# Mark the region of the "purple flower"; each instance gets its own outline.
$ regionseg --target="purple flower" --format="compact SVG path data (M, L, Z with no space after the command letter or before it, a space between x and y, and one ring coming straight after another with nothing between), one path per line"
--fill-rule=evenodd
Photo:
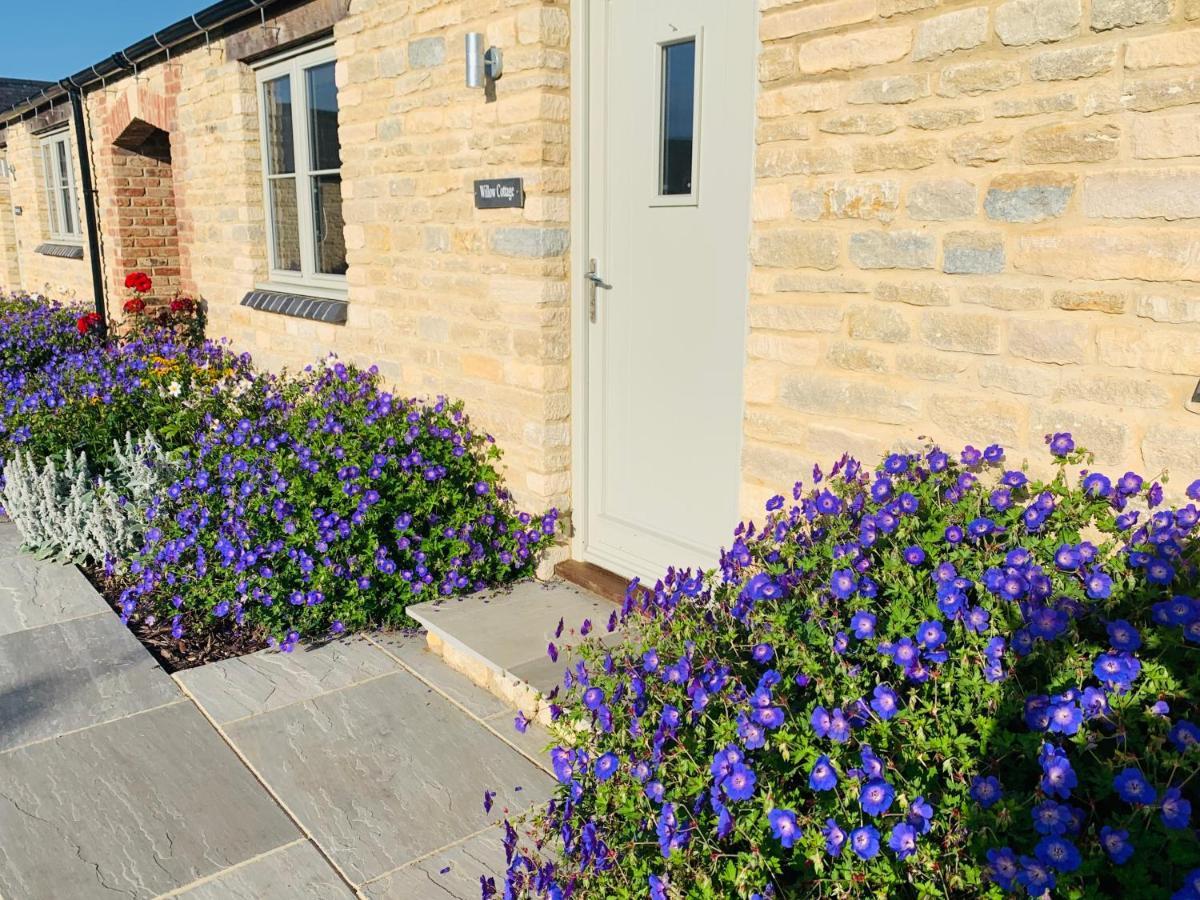
M1100 844L1115 865L1122 865L1134 854L1134 847L1130 841L1130 836L1127 830L1113 828L1106 825L1100 829Z
M774 808L768 814L768 820L774 836L784 848L791 848L796 840L803 835L794 813L789 810Z
M988 809L1002 798L1002 790L1000 782L995 776L975 776L972 780L969 794L984 809Z
M894 799L895 792L889 783L882 779L878 778L869 781L861 787L859 796L860 804L866 813L873 816L880 816L889 809Z
M1128 767L1114 777L1113 786L1122 800L1135 805L1149 805L1154 803L1158 794L1137 768Z
M874 636L877 621L876 616L863 610L858 610L852 617L850 623L856 637L861 640L869 638Z
M1045 437L1053 456L1064 457L1070 454L1075 448L1075 443L1070 433L1056 433Z
M1160 806L1160 812L1161 818L1166 827L1173 829L1187 829L1190 823L1191 809L1191 802L1183 797L1179 788L1172 787L1165 791Z
M874 687L874 699L870 701L870 706L883 721L887 721L894 717L898 710L898 698L894 690L884 683Z
M759 643L752 648L752 658L757 662L761 664L767 663L774 657L775 653L774 649L770 643Z
M855 854L862 859L867 860L874 858L878 854L880 847L880 833L874 826L866 825L855 829L849 834L849 843Z
M729 799L735 801L741 801L748 800L754 793L756 777L753 771L741 763L737 763L731 769L728 775L721 783L721 787Z
M1072 842L1060 835L1049 835L1041 839L1036 846L1035 855L1039 861L1060 872L1069 872L1077 870L1082 862L1081 854Z
M816 791L828 791L833 790L838 781L836 770L827 755L821 755L814 764L810 772L808 781L810 788Z
M596 776L599 781L607 781L617 770L619 766L619 758L613 753L609 752L604 754L596 760L594 768Z
M917 834L915 829L909 824L904 822L896 824L889 835L888 844L889 848L896 854L898 859L903 860L915 854Z

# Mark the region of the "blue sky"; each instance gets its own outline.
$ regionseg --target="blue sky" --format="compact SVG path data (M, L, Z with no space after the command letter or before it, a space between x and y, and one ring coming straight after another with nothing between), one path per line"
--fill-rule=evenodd
M216 0L121 0L99 3L94 0L25 0L5 4L0 25L0 76L56 80L79 71L154 32L212 4Z

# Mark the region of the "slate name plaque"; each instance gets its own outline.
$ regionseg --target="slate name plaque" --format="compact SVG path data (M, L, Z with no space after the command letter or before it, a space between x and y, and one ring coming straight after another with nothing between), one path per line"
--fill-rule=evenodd
M523 187L523 179L519 178L482 179L474 182L475 208L480 209L509 208L524 208L525 194Z

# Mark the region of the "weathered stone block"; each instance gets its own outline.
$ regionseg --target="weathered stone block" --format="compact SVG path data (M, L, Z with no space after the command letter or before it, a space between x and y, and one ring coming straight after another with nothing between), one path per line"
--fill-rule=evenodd
M1195 230L1149 230L1092 228L1086 231L1025 234L1018 239L1013 255L1014 266L1021 271L1058 277L1098 280L1131 279L1160 282L1179 281L1200 281L1200 234Z
M1117 46L1113 45L1049 50L1036 55L1030 63L1030 72L1033 80L1046 81L1073 80L1091 77L1111 71L1116 61Z
M1047 172L1037 172L1000 176L991 182L985 197L984 208L988 217L997 220L1020 223L1035 223L1062 215L1074 191L1075 177L1065 173Z
M930 398L928 408L930 418L941 430L957 437L986 443L999 443L1010 446L1019 442L1021 434L1026 426L1027 414L1023 406L1010 401L993 399L976 392L972 393L938 394Z
M1163 79L1147 80L1127 80L1121 98L1122 104L1128 109L1141 112L1154 111L1167 108L1200 103L1200 75L1188 75Z
M908 424L916 419L920 411L918 401L910 392L882 385L875 379L862 380L819 373L797 373L784 378L779 396L786 407L802 412L827 417L844 417L898 425Z
M842 166L842 156L837 149L830 147L810 147L794 144L765 145L759 148L757 156L757 172L762 177L777 177L789 175L814 175L827 174L838 171Z
M974 305L981 305L1008 311L1034 309L1044 306L1043 292L1038 288L1020 288L989 284L966 285L958 291L961 302Z
M1094 454L1098 462L1105 464L1116 464L1127 459L1130 446L1130 434L1128 426L1115 419L1111 414L1097 414L1076 410L1060 403L1052 404L1036 404L1031 411L1031 428L1028 442L1031 447L1041 443L1045 435L1060 432L1069 432L1074 436L1077 446L1085 447Z
M870 292L867 284L860 279L841 274L827 275L789 273L779 276L774 283L774 291L783 292L846 294L860 294Z
M901 372L926 381L948 383L958 381L967 368L969 356L928 352L909 348L897 355L897 368Z
M879 113L858 113L834 117L821 123L819 130L826 133L839 134L858 134L881 135L895 131L897 126L895 120L890 116Z
M760 39L765 42L792 37L802 34L864 22L873 18L877 10L876 0L833 0L764 16L760 28Z
M763 233L757 236L752 255L753 262L758 266L781 268L810 268L829 270L837 267L840 254L839 240L836 233L828 231L785 229Z
M876 349L847 341L837 341L830 344L827 355L829 362L838 368L850 371L883 374L890 372L892 368L890 357Z
M865 172L900 169L907 170L919 169L932 164L937 158L938 146L936 141L928 139L906 141L878 141L862 144L855 148L853 158L853 167L856 172Z
M758 63L758 75L760 83L767 83L785 78L795 74L797 67L797 57L795 45L790 44L765 46L759 54Z
M907 341L910 336L910 327L903 315L893 307L857 306L850 310L848 316L848 333L852 338L893 343Z
M1194 170L1154 171L1111 172L1087 177L1084 186L1083 201L1085 214L1092 218L1159 218L1169 220L1200 218L1200 173Z
M445 39L439 36L423 38L413 41L408 46L408 55L409 65L413 68L431 68L442 64L445 60Z
M875 287L874 296L876 300L893 303L902 303L915 306L948 306L950 302L949 291L939 283L901 282L882 282Z
M899 187L896 181L839 181L826 190L826 203L829 215L838 218L877 220L889 223L894 217L899 205Z
M905 104L929 95L930 91L928 75L896 75L869 79L859 81L852 86L847 97L847 102L854 104Z
M1188 296L1174 296L1162 294L1152 294L1137 297L1134 306L1134 311L1137 316L1165 323L1184 324L1200 323L1200 298Z
M1005 256L1003 239L999 234L971 232L952 232L945 236L943 244L943 271L947 274L995 274L1004 270Z
M987 362L979 368L978 377L981 386L1029 397L1048 397L1061 381L1061 374L1058 366L1038 365L1005 361Z
M957 108L922 110L914 110L909 113L908 122L911 127L923 130L943 130L981 122L983 118L983 111L975 107L969 108Z
M932 268L935 262L936 248L933 236L917 231L868 231L851 235L849 247L850 260L858 267L864 269L884 269L891 268L914 269Z
M1125 311L1127 304L1127 297L1123 292L1098 290L1085 291L1069 290L1056 290L1051 297L1051 304L1059 309L1101 312L1111 314L1119 314Z
M1140 159L1164 159L1200 156L1200 111L1188 111L1140 117L1132 135L1132 152L1134 157Z
M789 365L811 365L821 357L821 340L814 335L799 337L763 332L752 332L747 340L747 354L752 358L785 363Z
M1098 329L1096 338L1098 357L1110 366L1148 370L1167 374L1194 377L1200 370L1200 341L1195 340L1195 329L1149 325L1143 322L1132 326L1121 325L1103 326Z
M831 71L857 69L894 62L906 56L912 47L913 35L912 29L908 25L870 29L849 34L838 34L813 39L801 45L799 51L799 61L801 72L805 74L818 74Z
M992 105L993 116L997 118L1016 118L1073 111L1079 106L1074 94L1067 93L1054 95L998 100Z
M973 183L960 179L940 179L916 182L908 191L907 210L911 218L922 221L946 221L972 218L976 215L977 201L977 192Z
M932 8L938 5L938 0L880 0L879 7L879 15L884 18L916 12L925 9Z
M957 50L969 50L987 41L989 30L989 10L985 7L976 7L944 14L924 21L918 26L916 38L913 47L912 58L916 61L929 60Z
M1076 35L1083 15L1081 0L1010 0L997 7L995 14L995 27L997 35L1002 43L1009 46L1023 46L1037 43L1057 41Z
M1092 0L1091 28L1097 32L1119 27L1131 27L1143 24L1164 22L1171 16L1172 0Z
M923 315L920 326L922 340L931 347L942 350L990 355L999 354L1002 344L1002 329L1000 320L991 316L947 310L927 310Z
M1194 419L1190 427L1182 427L1178 424L1156 424L1147 429L1141 445L1142 454L1149 471L1167 470L1176 477L1170 486L1177 495L1200 469L1200 441L1196 441Z
M1200 28L1128 40L1126 44L1125 60L1124 64L1127 69L1148 69L1162 67L1183 67L1200 65Z
M1035 320L1015 319L1009 323L1009 334L1008 349L1012 355L1035 361L1058 364L1082 363L1088 360L1093 343L1090 325L1086 324L1060 321L1048 321L1042 317Z
M957 137L952 141L948 150L949 157L957 164L975 168L1008 159L1012 135L997 131L979 133L967 132Z
M1051 394L1051 400L1067 402L1085 397L1090 402L1140 409L1153 409L1165 407L1170 402L1170 394L1162 385L1144 377L1133 377L1111 374L1090 374L1086 376L1068 379Z
M569 245L570 234L568 229L560 228L526 228L512 227L495 229L490 236L490 244L492 251L505 256L536 258L544 258L564 255Z
M1119 151L1121 130L1117 125L1109 124L1099 125L1070 123L1042 126L1025 132L1022 145L1022 160L1028 164L1084 162L1088 163L1114 159Z
M942 70L939 78L938 95L946 97L975 96L985 93L1001 91L1019 84L1021 80L1021 69L1017 62L992 60L990 61L966 62L948 66Z
M760 118L790 117L809 112L824 111L835 107L840 101L842 88L837 82L817 82L765 90L760 95L758 101L758 114Z

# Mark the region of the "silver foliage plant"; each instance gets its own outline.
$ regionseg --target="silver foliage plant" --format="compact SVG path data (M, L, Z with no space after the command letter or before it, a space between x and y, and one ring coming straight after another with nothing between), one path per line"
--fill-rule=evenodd
M91 473L86 454L69 451L47 459L40 465L28 454L19 451L4 467L0 504L23 535L27 547L42 558L57 557L67 562L121 565L141 546L146 510L153 496L168 485L177 466L149 431L137 441L127 433L123 443L114 441L113 461L109 469L97 477Z

